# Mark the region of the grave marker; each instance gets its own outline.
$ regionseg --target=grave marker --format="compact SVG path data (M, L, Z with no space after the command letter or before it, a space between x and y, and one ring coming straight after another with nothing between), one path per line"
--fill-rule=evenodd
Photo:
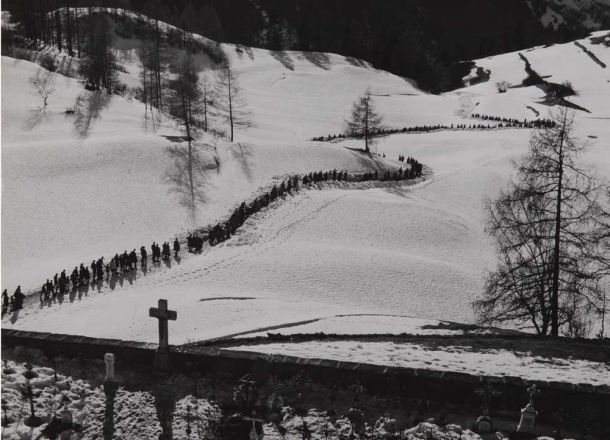
M107 353L104 355L104 359L106 367L106 372L105 381L108 382L115 382L115 371L114 367L115 361L115 355L112 353Z
M164 372L168 371L170 366L169 357L168 323L168 320L177 320L177 312L168 309L167 300L163 299L158 299L158 308L151 307L149 310L149 316L158 319L159 331L159 346L155 354L154 363L154 369L160 372Z
M534 433L535 420L538 413L534 408L533 403L533 397L538 391L537 386L534 384L526 389L530 395L529 403L521 411L521 417L519 423L517 427L517 432L522 433Z

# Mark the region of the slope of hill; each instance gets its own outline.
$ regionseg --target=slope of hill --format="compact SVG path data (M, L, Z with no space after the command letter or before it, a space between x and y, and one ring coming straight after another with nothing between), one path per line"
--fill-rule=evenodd
M377 150L388 158L366 157L353 150L361 145L353 140L333 143L308 141L311 137L340 132L354 98L369 86L388 125L399 127L426 124L479 124L473 113L522 119L547 116L548 107L538 87L514 87L498 94L494 82L505 79L515 86L526 77L524 64L516 52L475 62L491 72L489 81L439 96L423 93L406 80L339 55L292 52L277 53L225 44L221 46L232 62L254 114L254 127L237 132L238 145L201 136L197 140L212 171L205 174L204 197L194 220L182 206L165 177L173 165L165 150L181 133L170 120L161 120L153 130L141 103L115 96L103 98L84 91L78 81L57 75L47 117L24 129L40 98L28 93L27 80L41 69L33 63L2 58L3 287L33 287L56 272L92 258L173 238L176 234L223 217L234 206L283 174L333 168L355 170L402 166L394 160L400 154L415 156L431 168L429 179L410 188L395 184L334 186L304 192L255 217L232 240L131 283L90 293L88 297L39 309L31 306L4 324L18 328L153 341L157 331L144 312L160 297L166 298L181 316L175 327L175 342L203 339L326 316L371 313L417 316L434 320L473 321L470 303L481 291L484 268L494 264L493 251L483 232L481 198L494 195L509 179L511 162L526 150L529 130L444 131L395 135L381 139ZM541 75L555 82L570 81L579 95L568 99L591 113L578 112L578 132L592 143L586 160L597 163L603 176L610 172L609 84L606 71L572 43L522 52ZM136 84L139 70L131 49L120 53L126 80ZM610 64L608 48L585 39L579 42ZM85 135L80 134L78 120L88 121ZM76 106L76 115L65 115L65 108Z

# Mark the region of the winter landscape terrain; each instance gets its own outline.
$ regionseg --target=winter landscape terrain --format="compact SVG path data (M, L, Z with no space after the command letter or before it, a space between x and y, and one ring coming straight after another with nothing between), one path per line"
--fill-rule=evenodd
M12 292L19 284L26 295L26 307L2 318L2 328L154 343L158 342L158 328L146 311L164 297L179 317L170 323L170 344L197 344L225 338L235 338L228 350L457 372L496 377L512 375L531 380L610 386L610 362L601 355L547 357L511 347L481 348L445 345L440 347L383 340L354 340L250 343L248 338L265 337L268 333L358 335L461 335L466 327L474 334L509 334L515 329L468 328L476 320L471 303L482 294L485 272L497 264L493 244L484 231L483 199L495 197L510 181L514 162L527 151L531 128L503 127L475 115L486 115L522 121L548 117L555 103L541 87L521 85L528 77L526 62L547 82L569 82L577 94L566 99L576 111L576 135L588 145L583 159L604 179L610 174L610 32L600 30L579 41L533 48L476 60L463 88L437 95L420 90L415 82L374 68L368 62L334 54L268 50L220 43L236 74L253 118L249 127L237 127L234 142L198 131L193 142L203 164L197 183L197 203L194 210L184 205L183 191L170 176L181 171L170 151L186 145L184 130L173 117L148 109L134 92L140 85L139 39L117 37L115 51L125 92L117 95L87 90L73 74L79 61L51 48L29 51L27 60L2 55L2 288ZM206 242L201 253L186 253L186 237L191 232L226 219L240 203L251 200L289 176L336 169L354 174L405 168L398 155L414 157L424 165L424 176L409 181L321 182L284 197L249 218L229 240L211 247ZM58 272L104 257L176 239L183 245L180 256L135 272L114 283L99 283L47 303L39 301L40 286ZM355 98L368 88L388 128L444 126L438 130L391 134L380 138L370 155L363 153L361 139L311 140L341 133ZM89 438L101 427L103 391L80 381L72 387L70 408L90 427ZM32 89L32 77L51 75L51 91L46 109L41 110L41 96ZM177 403L178 413L196 405L206 418L216 410L205 400L190 396ZM148 408L141 418L154 420L152 397L143 393L129 404ZM219 66L206 55L198 55L205 69L199 75L215 76ZM133 420L126 420L115 438L134 438ZM48 53L58 69L50 74L39 62ZM3 387L16 394L19 387L3 371ZM30 438L31 430L6 431L7 438ZM50 383L52 371L40 368L38 374ZM45 394L38 399L54 406L52 394ZM266 436L281 438L266 425ZM161 429L151 425L150 439ZM204 37L193 35L194 40L209 43ZM461 124L482 126L462 130ZM161 23L163 33L174 27ZM310 413L312 427L320 422ZM175 433L186 428L176 423ZM498 82L507 86L499 93Z
M57 272L96 258L174 238L226 216L232 208L285 175L330 169L361 171L390 166L399 169L398 154L416 157L430 169L424 181L414 184L326 185L293 196L255 217L229 241L136 281L114 290L105 288L80 301L23 310L17 319L4 324L16 328L149 341L156 339L156 330L146 318L146 308L161 296L182 313L172 330L172 342L178 343L336 314L377 313L464 322L473 322L471 303L481 291L483 271L494 264L493 249L483 232L482 198L493 197L510 178L511 162L526 150L530 133L528 129L445 130L428 133L392 135L381 139L376 148L385 158L362 156L358 141L311 142L313 136L340 133L353 97L369 86L387 123L393 127L479 122L469 116L474 113L520 119L546 115L550 107L541 103L545 94L537 87L515 87L500 95L494 85L501 80L517 85L527 76L518 52L476 61L477 65L492 72L489 81L441 95L428 95L403 79L336 55L316 54L317 63L300 53L284 53L282 58L291 60L290 70L268 51L222 45L237 71L254 119L254 127L239 131L233 144L204 135L197 142L220 167L207 174L200 188L205 198L192 217L166 179L173 165L166 152L172 138L183 134L173 121L163 119L154 125L141 102L114 95L96 98L76 80L55 73L46 117L28 128L39 101L27 81L42 69L34 63L3 57L3 241L2 285L32 291ZM610 87L606 71L572 42L523 52L537 71L557 82L570 81L579 94L571 100L588 111L578 112L578 135L591 145L585 158L604 176L610 172L610 156L607 151ZM132 49L119 53L126 72L120 77L137 85L138 66ZM610 64L608 48L585 39L579 42ZM77 114L65 115L66 108L75 108ZM95 325L109 319L114 325Z

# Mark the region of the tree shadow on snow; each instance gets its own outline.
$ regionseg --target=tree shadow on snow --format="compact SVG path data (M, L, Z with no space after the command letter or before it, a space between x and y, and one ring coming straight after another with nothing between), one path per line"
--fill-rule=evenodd
M206 191L208 176L208 172L218 169L217 161L205 154L205 147L213 147L206 144L204 145L193 143L190 155L187 143L174 145L167 147L166 152L171 161L171 164L164 177L165 182L170 185L170 192L177 195L179 204L188 209L193 217L198 203L205 203L207 199Z
M316 52L302 51L301 54L306 60L318 67L325 70L331 70L331 63L328 54L320 52Z
M345 57L345 60L350 64L356 67L370 69L370 65L366 62L363 60L357 58L351 57Z
M44 121L46 121L49 119L45 108L37 108L39 109L30 110L27 114L23 124L23 129L28 131L33 129Z
M380 171L385 171L385 167L375 158L379 157L372 153L368 153L362 149L358 149L349 147L346 147L346 149L350 150L356 158L358 163L362 168L366 169L370 169Z
M84 138L88 137L89 133L95 122L100 116L102 112L109 104L112 96L103 90L99 90L91 92L86 91L77 97L74 108L74 126L75 134L79 137Z
M250 47L237 44L235 48L236 53L237 53L240 58L242 57L244 52L246 53L250 60L254 60L254 54L252 48Z
M176 403L176 395L168 384L161 384L154 387L152 391L155 400L155 404L158 420L162 428L162 432L159 436L159 440L173 440L173 430L172 428Z
M276 50L277 51L272 51L270 52L271 56L279 62L286 68L289 70L294 71L295 69L294 63L291 57L286 51L282 51Z
M252 146L247 144L242 143L238 143L236 148L234 144L230 146L230 150L234 159L239 163L246 177L250 181L252 181L253 175L252 169L252 165L254 158L254 150Z
M118 385L113 383L105 383L104 386L104 392L106 397L103 427L103 436L104 440L112 440L114 437L115 428L114 423L114 412L116 393L118 389Z

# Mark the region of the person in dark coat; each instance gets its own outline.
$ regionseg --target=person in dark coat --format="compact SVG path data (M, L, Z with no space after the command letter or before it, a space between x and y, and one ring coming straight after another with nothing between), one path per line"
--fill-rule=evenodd
M136 251L137 250L133 249L129 256L130 266L132 267L129 267L133 270L137 269L137 256Z
M103 279L103 273L104 275L103 269L104 265L103 258L102 256L101 258L97 260L96 266L97 274L97 278L101 280Z
M13 305L13 311L15 311L19 310L23 308L23 300L25 299L25 295L21 292L21 288L20 285L19 285L14 293L13 298L14 298Z
M121 268L123 272L128 271L130 267L129 260L129 256L126 251L125 249L123 253L120 257L120 262Z
M6 314L8 310L9 306L9 297L6 289L4 289L2 293L2 315Z
M147 252L145 247L143 246L141 246L140 251L142 264L145 264L147 260Z
M178 258L178 255L180 251L180 244L177 238L176 238L173 244L174 254L175 252L175 258Z
M72 272L70 278L72 284L72 288L75 289L77 288L78 284L78 269L75 265L75 267Z

